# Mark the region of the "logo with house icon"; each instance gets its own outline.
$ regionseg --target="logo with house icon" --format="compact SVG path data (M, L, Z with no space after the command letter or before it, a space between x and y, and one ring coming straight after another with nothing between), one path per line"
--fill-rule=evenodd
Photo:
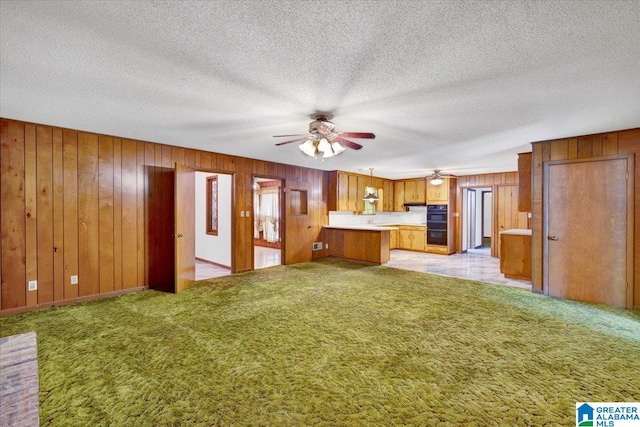
M583 403L582 405L576 405L576 426L581 427L585 427L589 426L590 427L594 426L594 408L587 403Z

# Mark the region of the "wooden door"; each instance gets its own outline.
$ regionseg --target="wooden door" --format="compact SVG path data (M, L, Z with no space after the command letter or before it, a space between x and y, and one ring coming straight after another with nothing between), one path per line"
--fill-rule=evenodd
M195 279L195 171L185 166L175 163L175 203L174 201L175 220L174 237L175 241L175 293L180 292L192 284Z
M311 186L308 182L292 181L288 181L285 185L286 190L285 195L285 228L286 232L285 236L284 245L285 250L283 256L284 264L293 264L303 262L307 262L312 260L312 217L309 207L309 198L311 194Z
M545 164L544 201L544 238L545 293L552 296L588 302L632 308L632 300L633 214L633 179L632 162L626 157L604 158L586 161L552 162Z
M408 180L404 182L404 199L406 203L415 203L416 201L416 181L414 180Z
M527 214L518 211L518 185L502 185L497 187L497 191L495 217L497 226L493 228L495 231L492 237L491 254L495 257L499 257L500 251L500 243L499 232L511 229L527 229Z

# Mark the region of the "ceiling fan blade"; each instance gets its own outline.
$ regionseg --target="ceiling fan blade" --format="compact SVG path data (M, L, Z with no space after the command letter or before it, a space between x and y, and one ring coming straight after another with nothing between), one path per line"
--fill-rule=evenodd
M282 142L274 144L277 146L279 146L295 142L303 141L309 138L307 136L303 138L299 138Z
M344 137L338 136L340 137L335 138L334 142L338 142L345 146L346 147L356 150L363 148L363 146L357 143L348 140L343 138Z
M343 137L352 138L373 139L375 138L375 134L371 133L361 132L340 132L339 131L338 136Z
M272 137L299 137L308 136L311 134L292 134L288 135L275 135Z

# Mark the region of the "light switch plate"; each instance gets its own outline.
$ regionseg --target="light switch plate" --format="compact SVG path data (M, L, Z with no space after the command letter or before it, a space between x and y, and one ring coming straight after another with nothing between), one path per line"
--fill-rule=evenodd
M28 291L33 291L37 290L37 280L33 280L28 282Z
M76 275L72 275L70 278L70 284L73 285L77 285L78 283L78 276Z

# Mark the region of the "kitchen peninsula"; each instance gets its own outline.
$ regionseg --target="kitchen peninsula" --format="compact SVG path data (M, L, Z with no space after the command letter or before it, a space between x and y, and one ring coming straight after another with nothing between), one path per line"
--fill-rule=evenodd
M329 245L329 255L339 257L377 264L383 264L388 262L390 258L390 232L394 230L398 230L398 227L388 226L362 225L324 225L326 240Z

